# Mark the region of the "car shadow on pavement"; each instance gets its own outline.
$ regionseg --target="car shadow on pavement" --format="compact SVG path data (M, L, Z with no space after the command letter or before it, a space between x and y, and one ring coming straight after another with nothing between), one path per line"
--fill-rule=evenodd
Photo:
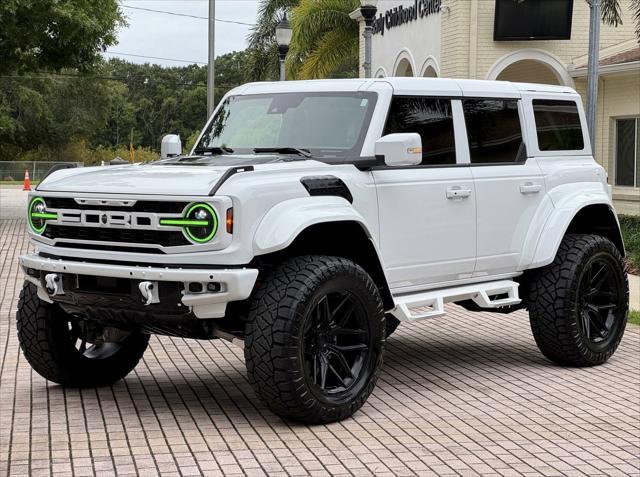
M124 419L135 418L141 422L173 420L179 425L213 427L219 430L245 423L274 427L295 426L295 423L287 423L269 411L254 393L247 379L241 360L236 357L232 367L214 365L200 373L183 362L177 362L165 367L158 367L153 354L148 365L143 363L124 380L106 388L78 390L49 385L48 391L51 398L81 400L84 406L117 409ZM428 394L431 390L446 391L450 389L463 389L468 386L478 390L478 376L490 372L494 381L528 370L535 373L554 366L539 353L534 344L515 338L511 344L508 338L503 340L471 342L462 335L457 339L451 335L447 341L426 336L418 337L400 331L389 339L383 369L374 394L400 396L407 387ZM163 348L152 341L151 346L157 345L156 354ZM217 349L226 354L232 354L230 349ZM206 359L200 363L207 366Z

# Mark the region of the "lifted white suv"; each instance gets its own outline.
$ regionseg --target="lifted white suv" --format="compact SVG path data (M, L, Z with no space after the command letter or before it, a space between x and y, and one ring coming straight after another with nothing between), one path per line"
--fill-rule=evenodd
M372 391L381 368L385 341L398 324L446 315L446 302L455 302L469 309L508 313L519 308L528 308L535 341L546 357L563 365L586 366L604 363L615 351L624 332L628 307L628 285L623 266L624 248L604 169L594 161L580 97L570 88L527 84L441 79L392 78L249 84L233 90L220 103L191 153L142 164L57 171L48 176L29 197L28 222L35 253L19 258L26 277L17 315L18 334L25 356L39 374L65 386L105 386L129 374L142 356L151 333L201 339L223 338L243 340L249 380L268 407L283 417L315 424L339 420L357 412Z

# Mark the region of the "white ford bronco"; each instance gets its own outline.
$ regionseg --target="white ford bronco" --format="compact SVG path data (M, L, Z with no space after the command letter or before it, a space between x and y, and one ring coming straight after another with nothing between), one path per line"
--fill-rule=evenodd
M51 173L29 197L28 225L34 252L19 258L26 280L19 302L17 325L22 350L32 367L47 379L65 386L106 386L126 376L142 358L151 334L200 339L224 338L243 342L249 381L265 404L282 417L309 423L324 423L347 418L360 408L374 388L382 364L385 341L399 324L447 315L446 303L454 302L472 311L507 313L522 308L528 309L533 336L542 353L557 364L587 367L605 362L616 350L625 329L628 307L628 286L623 264L624 248L604 169L594 160L579 94L567 87L449 79L389 78L248 84L235 89L221 101L189 155L169 155L151 163L63 170Z

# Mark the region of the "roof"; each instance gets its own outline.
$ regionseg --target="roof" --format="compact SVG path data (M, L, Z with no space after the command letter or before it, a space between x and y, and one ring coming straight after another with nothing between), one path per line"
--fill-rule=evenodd
M515 83L504 81L474 80L458 79L410 77L385 77L387 78L364 79L360 78L352 79L340 79L250 83L239 87L233 90L232 94L257 94L287 92L327 91L367 91L391 86L395 94L425 94L478 97L519 97L522 92L529 91L552 93L565 93L576 94L574 90L568 87L541 84Z
M640 47L635 48L600 60L600 66L616 65L639 61L640 61Z
M599 61L599 75L604 76L610 75L635 73L640 70L640 47L635 47L630 49L604 58ZM570 70L571 77L585 77L588 73L588 67L586 60Z

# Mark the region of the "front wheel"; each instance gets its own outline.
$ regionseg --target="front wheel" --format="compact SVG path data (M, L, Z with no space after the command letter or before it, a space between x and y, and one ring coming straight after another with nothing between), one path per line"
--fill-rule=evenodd
M245 338L245 355L249 379L256 392L268 407L281 417L311 424L329 423L349 417L362 406L374 388L381 367L386 333L383 306L377 287L367 273L358 265L342 258L321 256L306 256L288 260L275 269L259 287L250 307Z
M621 341L626 324L628 309L628 284L621 255L613 243L602 236L570 234L564 238L554 262L541 270L532 278L528 302L529 306L531 326L538 347L546 357L562 365L581 366L591 366L603 363L612 356Z
M48 380L68 387L93 387L109 385L123 378L137 365L148 345L149 336L141 333L126 332L113 328L105 328L65 313L59 306L44 302L38 297L36 286L26 281L20 295L16 318L19 342L25 357L34 370Z

